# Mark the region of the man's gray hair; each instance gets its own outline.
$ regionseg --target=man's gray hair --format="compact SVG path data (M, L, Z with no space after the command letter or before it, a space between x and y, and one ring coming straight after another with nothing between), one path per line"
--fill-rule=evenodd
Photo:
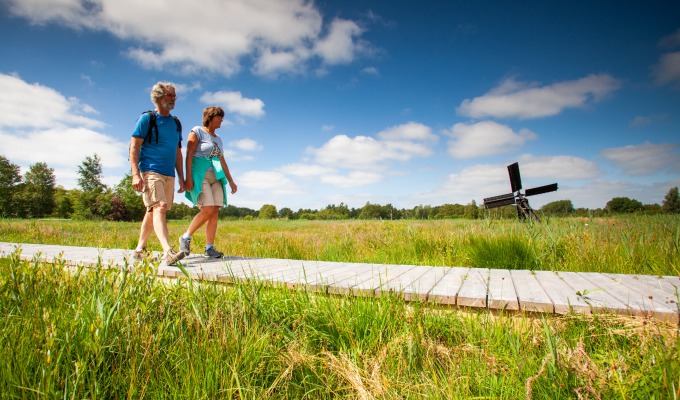
M152 102L157 105L160 98L164 96L165 92L169 89L175 91L176 89L174 83L168 82L158 82L153 86L151 91L150 96Z

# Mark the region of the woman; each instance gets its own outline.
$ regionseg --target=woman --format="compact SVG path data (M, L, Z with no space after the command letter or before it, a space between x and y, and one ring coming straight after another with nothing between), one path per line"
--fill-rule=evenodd
M223 147L221 138L215 133L216 129L220 128L223 121L224 111L219 107L207 107L203 113L203 126L193 127L188 138L186 153L186 169L185 196L201 210L192 220L187 231L179 238L179 249L189 256L191 238L195 231L207 223L206 230L206 247L204 256L210 258L221 258L223 253L214 248L214 241L217 229L219 209L227 204L226 199L226 186L228 182L232 194L237 193L237 187L231 175L223 154Z

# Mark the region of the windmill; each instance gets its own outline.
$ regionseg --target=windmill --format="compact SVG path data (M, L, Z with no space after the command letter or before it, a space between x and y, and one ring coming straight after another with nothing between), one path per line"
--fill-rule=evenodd
M519 220L534 219L540 222L539 218L530 206L526 197L555 191L559 188L557 183L526 189L524 194L521 192L522 186L518 162L516 162L507 166L512 190L512 193L486 198L484 200L484 208L489 209L509 205L516 205Z

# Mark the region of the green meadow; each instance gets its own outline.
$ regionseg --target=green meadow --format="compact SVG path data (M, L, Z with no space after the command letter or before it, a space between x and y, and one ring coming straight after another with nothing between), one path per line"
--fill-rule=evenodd
M272 286L249 280L230 285L158 278L153 263L133 268L72 268L60 262L21 261L17 250L0 261L0 399L30 398L89 399L143 398L240 399L680 399L680 344L677 325L607 314L550 316L438 307L387 296L378 298L334 296ZM679 276L680 216L630 216L604 219L549 219L538 225L505 220L375 221L221 221L216 246L229 255L375 263L571 271L590 271ZM0 241L125 248L134 248L139 226L135 223L46 220L0 220ZM176 240L189 221L170 221L170 234ZM204 234L198 231L191 246L194 253L202 250ZM149 246L160 250L153 234Z

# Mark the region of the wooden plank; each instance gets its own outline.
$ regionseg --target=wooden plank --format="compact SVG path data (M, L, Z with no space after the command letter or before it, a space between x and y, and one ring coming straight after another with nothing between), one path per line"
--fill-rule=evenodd
M426 272L415 281L403 288L401 292L405 301L427 301L428 294L435 286L451 269L447 267L420 267L426 269Z
M469 307L487 307L489 279L489 269L472 268L468 274L468 278L464 280L458 293L456 303L458 306Z
M555 308L553 302L538 281L534 272L527 270L511 270L510 272L517 296L519 304L521 310L532 312L550 313L554 313Z
M334 269L337 263L318 261L299 261L299 267L281 271L276 278L277 282L282 284L289 288L305 287L310 279L314 280L320 277L324 277L325 272Z
M488 308L495 309L519 310L519 305L517 295L513 284L511 275L509 270L501 269L490 269L489 274L487 300L487 304Z
M425 272L422 268L411 265L382 265L372 277L361 282L351 287L353 294L358 295L370 295L377 296L381 294L385 294L391 292L399 292L406 286L412 283Z
M580 297L576 295L576 291L563 280L562 276L555 272L549 271L535 271L535 276L537 281L551 300L554 306L554 312L558 314L566 314L572 311L577 313L590 314L591 312L590 306Z
M338 263L335 267L327 271L321 276L309 280L305 286L306 290L325 292L323 293L344 294L350 293L347 287L336 287L337 283L350 279L354 279L357 283L365 279L369 279L374 273L373 269L375 268L373 264L359 263Z
M467 278L471 268L459 267L452 267L440 281L432 288L428 294L427 301L438 304L456 305L457 295L465 279Z
M403 266L389 265L371 264L370 273L360 274L350 274L347 278L336 281L329 285L327 293L340 294L350 293L356 296L375 296L375 289L413 268L413 266Z
M624 302L641 311L643 314L648 315L658 320L674 323L679 323L678 313L679 313L677 304L669 297L663 297L668 294L655 285L650 285L643 280L638 279L634 276L621 274L602 274L602 280L609 280L609 284L611 289L611 293ZM588 274L589 277L595 274Z
M593 312L610 312L627 315L634 311L629 306L613 296L606 291L606 286L601 283L596 283L589 279L581 273L577 272L559 272L560 277L566 282L583 301L590 306Z
M677 304L680 291L680 277L669 277L665 276L661 277L648 275L633 275L634 278L643 282L647 285L655 288L665 293L664 299L673 300L675 304Z

